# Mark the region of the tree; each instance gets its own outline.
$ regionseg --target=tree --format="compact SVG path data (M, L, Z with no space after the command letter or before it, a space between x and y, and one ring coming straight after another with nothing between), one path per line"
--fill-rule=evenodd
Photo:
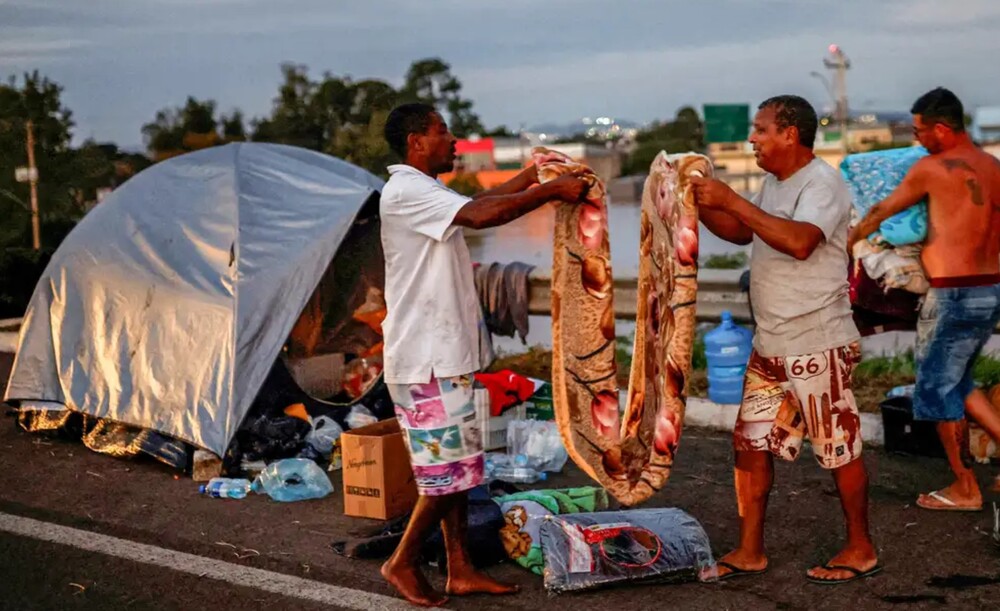
M148 150L157 161L192 151L219 145L232 141L245 139L242 114L238 109L227 116L216 117L216 102L212 100L200 100L189 96L182 107L162 109L157 112L153 121L144 125L142 129Z
M672 122L655 122L646 129L639 132L636 137L636 147L624 164L623 174L642 174L647 173L650 165L660 150L668 153L699 152L704 150L704 130L702 122L696 111L690 107L681 107Z
M327 73L319 83L309 79L305 66L285 65L282 69L286 80L275 98L270 117L256 121L252 140L285 143L324 152L343 159L383 176L392 157L382 135L388 113L397 102L399 93L390 85L378 80L370 79L354 82L348 77L340 77Z
M243 115L241 111L235 110L229 115L223 115L220 119L222 138L225 142L245 141L247 137L245 128Z
M255 122L252 140L257 141L281 143L316 150L322 150L325 143L323 138L324 126L316 116L313 100L318 85L310 80L305 66L284 63L281 67L284 80L273 103L271 116Z
M11 77L6 85L0 85L0 214L4 220L0 227L0 247L31 247L30 191L28 184L15 181L15 168L27 166L27 121L32 120L35 145L35 161L39 176L37 187L43 247L49 248L59 241L66 232L60 229L57 236L51 233L56 227L74 222L85 213L70 190L80 187L77 174L79 167L75 159L77 153L71 149L72 114L61 102L62 87L35 71L24 75L20 87L16 78Z
M475 134L482 134L485 130L478 116L472 110L473 103L461 96L461 83L451 72L449 65L439 58L429 58L413 62L407 72L405 82L401 92L403 100L423 102L432 105L447 118L451 131L458 137L463 138Z

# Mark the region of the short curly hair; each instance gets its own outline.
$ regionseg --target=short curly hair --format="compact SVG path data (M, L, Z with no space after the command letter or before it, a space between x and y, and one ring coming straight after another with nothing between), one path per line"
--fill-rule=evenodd
M389 114L384 129L384 137L391 149L405 160L407 153L407 139L410 134L422 134L426 133L431 123L432 116L438 112L432 105L421 103L407 103L396 107Z
M798 129L800 144L810 149L814 147L818 123L817 113L808 101L798 95L781 95L769 98L759 105L758 110L762 110L766 108L773 108L775 112L775 119L778 126L783 130L793 126Z

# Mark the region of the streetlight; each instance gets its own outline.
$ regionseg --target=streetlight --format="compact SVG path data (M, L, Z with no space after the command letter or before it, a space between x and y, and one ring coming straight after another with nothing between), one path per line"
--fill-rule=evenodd
M835 96L833 92L832 87L829 81L824 75L819 72L815 71L811 71L810 76L814 77L820 80L823 84L825 89L830 97L830 100L834 105L835 108L836 102Z
M828 46L829 57L824 58L824 66L833 72L833 87L828 87L831 97L835 97L836 117L840 124L843 151L846 156L848 149L848 121L849 115L846 82L846 72L851 66L850 61L839 46L835 44Z

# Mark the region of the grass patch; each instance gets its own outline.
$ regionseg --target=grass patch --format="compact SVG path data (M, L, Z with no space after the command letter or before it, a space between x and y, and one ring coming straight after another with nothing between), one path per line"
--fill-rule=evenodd
M853 378L853 390L860 410L864 412L877 412L888 391L898 386L913 384L916 378L914 357L912 351L893 356L873 357L863 360L855 370ZM509 369L525 376L551 381L551 351L536 345L523 354L499 356L489 371ZM688 382L688 395L694 397L707 397L708 386L703 331L696 334L692 359L692 369ZM987 390L1000 382L1000 359L981 355L974 365L973 374L975 381ZM622 390L627 388L631 362L632 337L618 336L616 342L617 383Z
M737 253L717 254L710 255L700 267L707 269L742 269L747 266L749 259L747 254L742 252Z

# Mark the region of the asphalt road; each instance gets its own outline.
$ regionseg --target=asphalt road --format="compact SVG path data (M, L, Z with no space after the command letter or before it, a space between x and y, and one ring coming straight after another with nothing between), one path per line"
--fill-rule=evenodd
M23 517L162 549L147 563L0 531L0 609L171 609L188 608L235 609L278 608L313 609L322 606L307 599L148 564L179 551L238 569L251 568L367 594L394 596L378 575L379 562L346 559L331 552L330 542L370 528L378 522L344 517L339 475L334 477L335 493L324 499L283 505L258 495L239 501L202 498L194 482L152 461L128 461L95 454L78 443L30 435L20 430L12 417L0 417L0 514ZM873 448L864 455L871 472L873 534L886 571L870 580L838 586L817 586L804 581L805 570L833 554L840 544L843 526L831 479L807 457L794 464L779 464L770 504L767 542L772 566L767 574L719 583L623 587L572 595L549 596L539 578L507 562L488 570L494 577L519 583L524 591L515 597L453 599L448 609L707 609L938 609L944 604L956 609L1000 608L1000 555L989 539L993 519L988 513L964 514L926 512L913 505L916 494L947 483L947 466L943 460L889 455ZM692 428L686 429L672 481L647 506L680 507L700 520L710 537L717 556L735 544L738 532L732 486L730 443L726 435ZM587 484L587 478L570 466L547 482L552 487ZM980 479L985 484L995 468L978 467ZM432 580L440 586L444 583L431 569Z

